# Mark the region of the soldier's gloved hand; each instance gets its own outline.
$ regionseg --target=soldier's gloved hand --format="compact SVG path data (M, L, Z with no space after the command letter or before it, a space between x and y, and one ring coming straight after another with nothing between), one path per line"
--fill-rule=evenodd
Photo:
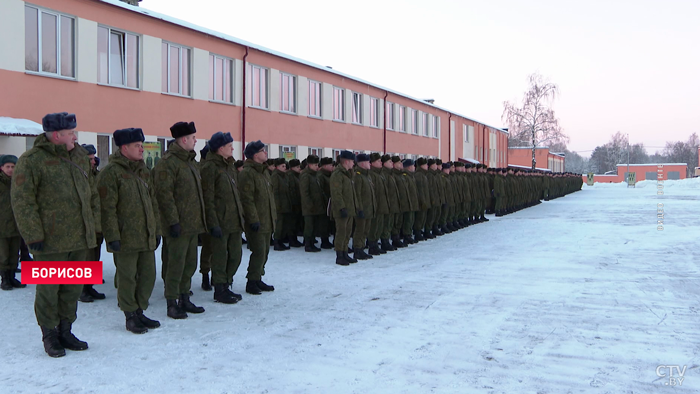
M447 203L443 203L442 206L443 211L445 208L446 210L448 205Z
M27 245L29 249L36 251L43 251L44 241L39 241L37 242L31 243Z
M170 226L170 233L171 237L176 238L180 236L181 232L181 225L178 223L175 224Z
M222 230L219 226L211 228L210 233L210 235L216 238L221 238L223 234L222 235Z
M260 228L260 222L255 222L250 225L251 230L255 232L258 232Z
M121 248L121 244L119 240L115 241L109 242L109 247L115 252L119 252Z
M363 210L360 210L358 213L358 218L363 219L365 218L365 215Z
M161 242L161 235L156 235L156 249L160 246Z
M347 210L345 208L341 208L343 209L340 209L340 212L341 218L347 218L348 216Z

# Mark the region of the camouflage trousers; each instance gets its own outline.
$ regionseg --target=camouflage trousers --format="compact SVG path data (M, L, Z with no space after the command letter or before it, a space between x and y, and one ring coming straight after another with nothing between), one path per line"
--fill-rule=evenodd
M209 233L204 233L200 235L202 243L202 247L200 252L200 256L199 263L200 268L199 272L203 274L207 274L211 271L212 263L212 237Z
M327 227L324 228L324 217L327 218L327 215L305 215L304 218L304 229L303 233L304 239L309 239L314 238L317 236L327 237Z
M359 249L365 247L367 238L370 231L371 219L364 218L366 219L355 218L355 228L353 236L353 249Z
M295 228L296 224L296 214L291 212L286 213L277 213L277 219L275 225L274 239L279 241L286 237L291 236L296 237L296 232Z
M371 221L371 223L368 238L368 242L377 242L381 238L385 238L381 235L383 235L386 225L388 214L377 214ZM386 238L389 238L388 234Z
M393 234L394 230L394 226L396 215L400 215L397 213L389 213L388 215L387 213L385 220L384 229L382 230L381 237L383 239L390 239Z
M42 327L49 328L54 328L63 320L73 323L77 318L77 304L84 285L36 285L34 308L38 324ZM88 253L88 249L61 253L38 253L34 254L34 261L85 261Z
M156 279L156 272L155 255L154 251L144 251L140 252L121 252L113 253L113 257L116 267L116 274L119 284L117 292L118 305L122 311L129 312L133 312L139 309L147 310Z
M392 236L399 236L401 235L404 218L404 212L400 212L402 213L396 213L394 216L393 226L392 233L391 231Z
M248 241L248 247L251 252L246 279L253 281L261 280L265 273L265 266L268 258L270 247L270 242L271 232L262 232L246 231L246 238Z
M198 234L183 234L176 238L170 237L164 237L168 240L163 247L167 247L167 253L168 257L167 266L163 263L162 270L164 271L165 283L165 298L169 300L177 299L182 294L188 294L191 288L191 279L197 267L197 248Z
M441 209L441 213L439 223L440 226L445 226L448 222L449 219L451 215L451 211L453 211L453 207L448 204L448 206Z
M16 237L0 238L0 271L10 270L14 272L14 270L18 267L21 238L20 236L14 236Z
M354 219L353 217L341 218L335 218L336 228L336 232L334 242L334 246L336 251L342 251L347 252L350 238L352 231Z
M421 233L426 229L427 215L428 211L426 210L423 210L415 212L415 216L413 228L414 233L420 232Z
M242 243L241 232L232 232L230 233L223 233L221 238L211 237L212 252L211 269L212 275L211 284L228 284L233 283L233 278L237 271L240 265L242 257Z
M403 236L412 236L413 234L413 226L415 219L415 212L411 211L412 212L407 212L403 213L403 221L401 229L401 232Z

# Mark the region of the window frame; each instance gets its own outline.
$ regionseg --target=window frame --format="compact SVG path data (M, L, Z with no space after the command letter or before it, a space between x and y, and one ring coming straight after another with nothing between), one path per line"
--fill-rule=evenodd
M297 91L297 78L295 75L283 72L280 72L280 112L290 114L297 114L297 99L296 95ZM285 78L292 82L293 86L287 92L287 99L290 104L289 106L291 110L284 109L284 98L285 94L284 87L284 82Z
M209 59L214 59L210 67L209 66L210 79L209 83L211 84L210 88L213 88L209 101L217 103L232 104L234 103L235 81L235 64L234 59L211 52L209 54ZM229 64L228 83L222 82L223 89L222 98L226 98L226 86L229 90L228 92L230 100L217 100L217 94L217 59Z
M440 134L440 118L441 117L433 115L433 129L432 138L439 138Z
M379 99L374 97L370 96L369 121L369 126L372 127L379 128L379 114L380 112ZM374 116L372 115L374 111Z
M411 107L411 134L414 135L419 135L419 130L418 130L420 122L419 115L419 111L416 109L412 109Z
M24 48L25 52L25 72L31 74L73 80L77 80L77 58L76 54L77 50L77 17L72 15L51 10L35 5L24 3L25 12L24 16L25 30L24 32L25 38ZM42 15L43 13L55 16L56 20L55 42L56 46L56 73L42 70L43 66L42 51L43 45L42 34L43 36ZM28 7L37 11L37 71L27 69L26 62L27 51L26 48L26 10ZM70 19L72 23L71 57L72 71L71 76L62 75L62 46L61 27L63 17Z
M167 74L166 78L167 82L167 91L161 92L164 94L190 98L192 97L192 63L193 49L184 45L172 43L173 42L162 40L161 51L162 49L162 45L167 45L167 53L166 57L167 65ZM178 80L179 92L170 92L171 84L171 48L174 47L179 48L181 52L178 58L178 69L179 75ZM188 90L189 90L188 94L182 94L183 88L183 60L182 62L183 55L182 50L188 49L187 70Z
M322 83L319 81L308 79L309 84L308 107L308 116L314 118L318 119L322 119L322 93L323 95ZM318 90L314 89L315 104L318 104L313 106L314 110L318 109L318 113L312 113L312 107L311 103L312 97L311 98L312 86L318 86ZM318 95L315 94L318 93Z
M430 129L429 131L430 125L430 114L424 111L423 115L423 119L422 124L424 129L422 131L421 136L425 137L429 137L430 135Z
M332 121L345 122L345 89L339 87L333 86L333 113L332 115L333 117ZM337 97L341 102L335 102ZM336 113L336 110L339 110L339 113Z
M250 68L250 84L251 88L250 95L251 93L251 98L249 106L253 108L269 110L270 100L269 93L270 85L269 87L270 72L269 68L249 63L248 65ZM265 96L265 101L264 106L260 105L255 105L255 96L256 88L254 85L254 73L255 69L260 70L260 74L264 70L264 78L259 78L260 84L257 88L258 95L260 95L260 92L264 90ZM264 89L262 85L263 83L264 80Z
M355 125L363 125L363 94L358 92L352 92L352 99L351 112L352 116L351 123Z
M386 101L386 117L387 125L386 123L387 130L391 130L394 131L395 129L395 112L394 103Z
M319 157L319 158L323 157L323 148L319 147L309 147L308 150L308 155L315 155Z
M399 106L399 112L398 116L399 120L399 129L398 131L403 133L407 133L406 124L406 106L400 105Z
M294 158L297 158L298 154L298 146L286 145L279 145L279 157L281 158L285 158L284 153L289 152L294 153Z
M141 89L141 41L141 35L121 29L113 28L106 25L98 24L98 41L99 39L99 28L107 29L107 82L99 82L100 77L99 58L98 61L98 84L108 86L137 90ZM111 81L112 77L111 68L111 60L112 54L111 52L112 44L111 36L113 31L114 32L122 34L124 45L124 49L123 62L124 66L122 76L124 83L122 84L116 84ZM137 48L136 53L137 57L136 62L136 87L128 86L128 78L129 74L128 67L128 53L129 49L128 40L128 36L132 36L136 38L136 42ZM99 41L98 43L98 57L99 55Z

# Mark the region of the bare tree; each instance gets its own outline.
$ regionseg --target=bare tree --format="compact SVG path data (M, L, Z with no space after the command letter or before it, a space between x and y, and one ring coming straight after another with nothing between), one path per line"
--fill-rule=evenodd
M662 154L666 157L668 162L681 163L687 163L687 176L692 176L695 167L698 163L698 148L700 145L700 139L695 132L689 137L687 142L678 141L676 142L667 142Z
M564 133L554 112L551 105L559 93L558 86L545 80L540 74L535 73L528 76L529 88L525 93L521 104L504 101L504 111L501 119L507 124L510 133L509 146L532 146L532 169L536 168L535 152L538 145L543 146L549 143L561 142L566 143L570 140Z

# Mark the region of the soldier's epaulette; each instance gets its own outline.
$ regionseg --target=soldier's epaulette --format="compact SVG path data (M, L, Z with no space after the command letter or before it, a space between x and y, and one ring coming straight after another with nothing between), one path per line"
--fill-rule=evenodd
M361 173L359 171L355 172L359 175L361 175Z

